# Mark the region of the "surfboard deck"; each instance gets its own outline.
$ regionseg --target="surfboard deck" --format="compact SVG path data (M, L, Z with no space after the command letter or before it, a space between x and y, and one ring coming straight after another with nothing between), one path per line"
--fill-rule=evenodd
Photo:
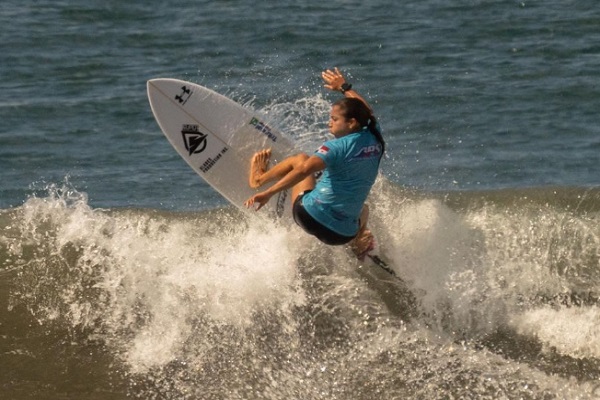
M178 79L153 79L147 82L148 95L152 111L164 135L179 154L189 165L198 174L212 187L238 208L244 209L243 202L256 192L248 186L248 174L251 158L257 151L267 148L272 148L272 162L278 162L293 152L294 148L293 140L270 126L261 118L232 100L205 87ZM291 207L287 191L279 193L265 208L270 213L278 217L291 217Z
M294 140L268 124L264 119L232 100L205 87L182 80L166 78L148 80L147 85L148 95L152 111L163 133L174 148L196 173L231 203L243 211L248 212L243 202L257 192L248 186L248 177L251 158L256 152L269 147L272 151L271 160L275 163L296 152ZM286 218L292 223L291 203L288 190L280 193L263 207L274 218ZM395 272L376 250L367 255L364 261L377 266L395 276Z

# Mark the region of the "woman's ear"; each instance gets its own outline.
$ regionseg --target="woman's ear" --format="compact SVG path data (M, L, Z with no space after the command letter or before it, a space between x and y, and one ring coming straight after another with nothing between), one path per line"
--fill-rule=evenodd
M351 128L354 130L358 130L362 128L361 124L359 123L357 119L353 118L351 118L350 123Z

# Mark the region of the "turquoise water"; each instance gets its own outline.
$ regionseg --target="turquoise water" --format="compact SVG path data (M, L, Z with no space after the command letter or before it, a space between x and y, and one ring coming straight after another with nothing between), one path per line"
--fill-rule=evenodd
M121 398L194 399L531 398L600 398L599 276L600 144L600 9L594 1L334 1L328 2L160 1L4 1L0 7L0 172L0 398L113 399ZM302 150L312 151L325 139L329 104L338 96L322 89L321 70L339 66L355 87L372 102L388 140L388 154L372 196L373 224L383 248L405 286L362 268L342 250L323 247L293 228L273 226L238 214L182 161L165 140L151 114L146 95L146 80L168 76L196 82L226 95L266 116L271 124L293 136Z

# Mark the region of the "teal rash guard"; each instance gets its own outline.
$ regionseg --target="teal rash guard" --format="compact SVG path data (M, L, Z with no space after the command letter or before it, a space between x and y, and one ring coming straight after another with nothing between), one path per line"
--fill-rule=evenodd
M379 165L382 152L382 147L374 135L366 127L360 131L325 142L314 154L324 161L326 167L321 178L317 183L315 189L302 198L304 208L314 219L324 226L341 235L348 236L355 236L358 230L360 213L378 173Z

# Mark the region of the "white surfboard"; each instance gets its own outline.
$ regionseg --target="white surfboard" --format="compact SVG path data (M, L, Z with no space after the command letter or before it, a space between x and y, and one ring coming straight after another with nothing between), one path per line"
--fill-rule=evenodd
M250 160L257 151L268 148L272 149L271 159L274 164L295 153L293 140L268 124L264 119L230 99L200 85L176 79L154 79L147 82L148 95L153 113L165 136L180 155L203 179L235 206L244 211L249 210L242 204L257 191L248 186ZM289 191L282 191L263 207L274 217L283 217L286 222L292 223L291 201ZM379 257L376 250L368 254L367 260L381 267L392 275L396 273Z
M147 82L148 95L153 113L165 136L180 155L202 178L229 201L242 210L247 210L242 203L257 191L248 186L249 169L251 158L257 151L268 148L272 148L272 162L276 163L294 152L294 141L272 127L261 117L226 97L199 85L176 79L154 79ZM291 217L291 204L288 191L279 193L264 208L278 217Z

